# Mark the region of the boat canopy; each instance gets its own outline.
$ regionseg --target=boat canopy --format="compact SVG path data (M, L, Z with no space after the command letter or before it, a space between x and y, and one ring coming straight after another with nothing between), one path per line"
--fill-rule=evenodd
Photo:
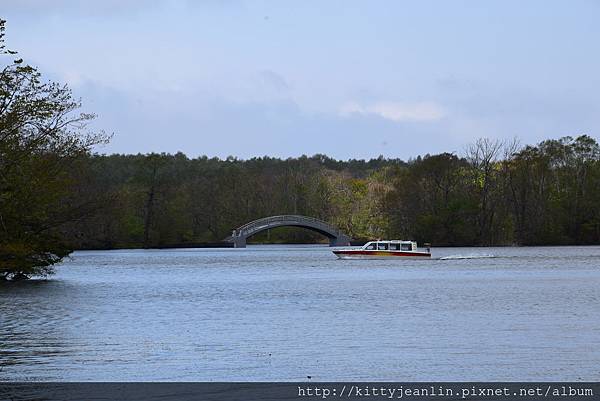
M385 241L371 241L366 243L361 249L368 250L381 250L404 251L417 251L417 243L413 241L395 240L387 240Z

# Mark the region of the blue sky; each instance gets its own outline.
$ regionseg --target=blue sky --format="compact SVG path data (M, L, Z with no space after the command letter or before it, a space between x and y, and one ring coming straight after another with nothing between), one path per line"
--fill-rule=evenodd
M600 0L546 1L252 1L101 0L83 2L72 0L0 0L0 16L7 20L7 44L49 78L68 83L84 104L84 110L99 114L93 127L115 133L111 144L97 150L104 153L184 152L189 155L252 157L266 155L283 157L322 153L338 158L408 157L446 151L461 153L468 144L481 137L505 139L519 138L522 143L535 143L543 139L586 133L598 139L600 123Z

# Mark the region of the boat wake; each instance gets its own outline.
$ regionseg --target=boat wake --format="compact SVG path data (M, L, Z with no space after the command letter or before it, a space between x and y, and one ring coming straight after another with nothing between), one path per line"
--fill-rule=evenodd
M465 255L453 255L441 257L440 256L439 260L452 260L471 259L494 258L496 257L496 256L489 254L467 254Z

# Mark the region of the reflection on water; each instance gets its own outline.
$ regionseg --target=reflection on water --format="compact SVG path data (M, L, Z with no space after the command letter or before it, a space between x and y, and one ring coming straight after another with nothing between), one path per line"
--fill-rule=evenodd
M62 325L56 323L66 316L60 308L47 300L60 297L65 285L59 282L36 280L14 283L0 288L0 355L2 379L11 379L5 375L12 370L12 365L21 365L25 367L37 365L36 370L39 374L30 379L39 380L49 380L55 378L54 373L44 373L44 365L48 365L69 351L69 345L63 342L64 335ZM29 376L20 376L20 380L28 380Z
M0 285L0 380L117 380L304 380L308 374L315 380L600 380L600 247L433 249L435 260L384 261L337 260L327 247L258 246L242 249L97 251L77 252L52 279Z

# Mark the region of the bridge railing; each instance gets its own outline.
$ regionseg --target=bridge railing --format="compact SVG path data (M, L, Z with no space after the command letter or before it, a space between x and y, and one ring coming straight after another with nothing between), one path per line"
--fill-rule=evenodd
M272 216L255 220L237 228L234 231L235 236L242 236L252 232L258 228L274 223L286 221L285 222L309 223L314 227L320 228L327 232L331 232L333 234L340 234L340 231L325 221L313 217L294 215L279 215L277 216Z

